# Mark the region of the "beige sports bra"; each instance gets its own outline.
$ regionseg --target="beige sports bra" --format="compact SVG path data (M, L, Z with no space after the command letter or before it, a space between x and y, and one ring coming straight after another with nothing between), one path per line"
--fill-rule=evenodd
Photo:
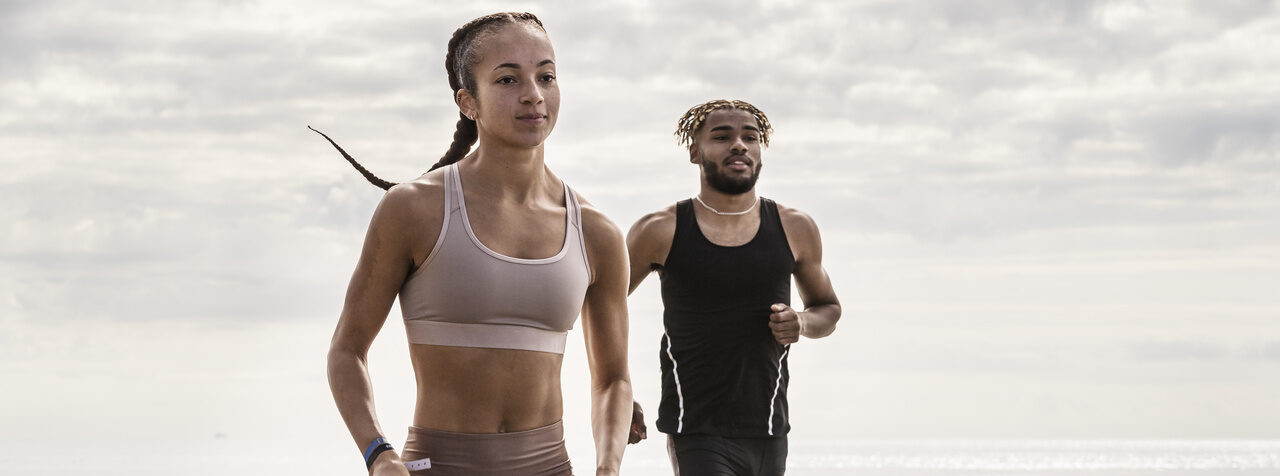
M590 274L581 227L581 211L575 193L565 184L566 228L562 249L554 256L538 259L524 259L505 256L487 248L475 235L469 223L457 164L452 164L445 171L445 214L438 241L425 261L404 283L398 295L409 343L467 347L517 349L563 354L567 335L579 315L590 280Z

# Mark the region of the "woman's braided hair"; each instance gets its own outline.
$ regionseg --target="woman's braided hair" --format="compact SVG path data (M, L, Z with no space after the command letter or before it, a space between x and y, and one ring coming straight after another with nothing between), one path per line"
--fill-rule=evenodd
M724 109L737 109L745 111L753 115L760 128L761 141L765 146L769 146L769 135L773 130L767 116L756 107L744 101L736 100L714 100L693 107L681 117L677 123L677 128L674 134L677 138L680 145L684 145L690 148L694 147L695 137L698 131L702 126L712 111Z
M476 95L476 82L472 69L481 59L478 52L483 39L488 34L507 24L524 23L535 25L545 33L545 29L539 19L532 13L502 12L477 18L465 24L454 32L448 44L445 65L451 89L456 100L458 90L465 89ZM478 138L478 130L475 122L460 112L452 142L448 150L428 171L455 163L464 157ZM387 189L397 184L377 177L361 165L325 134L315 131L323 136L369 181L380 188Z

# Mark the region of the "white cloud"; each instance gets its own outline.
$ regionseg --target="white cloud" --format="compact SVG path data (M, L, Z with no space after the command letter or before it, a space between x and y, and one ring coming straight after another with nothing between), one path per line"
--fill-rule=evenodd
M380 176L399 182L424 171L447 147L456 117L443 74L443 45L460 23L493 10L528 9L541 15L557 48L564 115L547 146L549 165L625 228L640 215L693 194L697 175L670 133L686 108L711 98L744 98L764 108L777 128L760 183L764 194L814 215L826 240L827 266L847 307L840 331L796 363L796 397L827 409L848 391L867 406L836 418L871 434L892 436L898 423L917 433L993 435L1085 434L1090 427L1131 436L1191 407L1202 417L1178 428L1182 435L1233 436L1280 422L1249 390L1275 391L1276 342L1257 337L1276 333L1280 217L1280 120L1280 17L1273 2L763 2L756 5L675 1L437 5L392 1L358 5L336 2L0 2L0 223L0 366L44 383L38 361L58 354L71 370L105 357L92 338L124 341L113 356L149 339L161 323L303 326L318 337L334 318L371 211L380 196L305 125L326 131ZM637 368L652 364L656 292L637 298L633 346ZM1216 374L1230 376L1226 389L1244 403L1237 409L1216 407L1194 381ZM1141 398L1176 392L1191 394L1186 403L1167 401L1148 409ZM254 386L224 375L220 383L248 393ZM191 367L215 372L211 358L189 360ZM828 429L811 414L805 424L816 434ZM1128 411L1141 416L1130 424L1111 424ZM1119 391L1124 398L1089 397L1094 392ZM936 420L913 419L924 406Z

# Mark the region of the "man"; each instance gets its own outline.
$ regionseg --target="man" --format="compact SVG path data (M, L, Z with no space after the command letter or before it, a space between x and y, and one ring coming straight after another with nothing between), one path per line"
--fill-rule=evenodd
M806 214L757 196L754 187L762 167L762 148L767 146L771 127L765 114L746 102L719 100L693 107L678 121L677 138L688 147L690 162L699 166L701 181L699 195L640 218L627 236L631 264L630 291L634 291L651 271L659 271L664 308L664 333L661 344L662 395L656 427L668 435L668 449L677 475L782 475L785 471L788 432L787 361L790 345L803 336L816 339L831 334L841 314L840 305L821 262L822 248L816 223ZM805 306L802 312L790 307L792 275ZM632 440L644 434L643 417L637 404Z

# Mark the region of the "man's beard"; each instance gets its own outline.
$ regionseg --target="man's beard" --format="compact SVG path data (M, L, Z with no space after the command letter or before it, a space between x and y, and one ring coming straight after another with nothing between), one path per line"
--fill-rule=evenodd
M730 195L740 195L748 192L752 190L758 179L762 167L762 163L757 161L753 171L749 177L745 178L733 178L721 173L719 164L711 160L708 160L704 154L702 161L702 165L708 184L714 189L722 193Z

